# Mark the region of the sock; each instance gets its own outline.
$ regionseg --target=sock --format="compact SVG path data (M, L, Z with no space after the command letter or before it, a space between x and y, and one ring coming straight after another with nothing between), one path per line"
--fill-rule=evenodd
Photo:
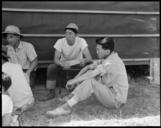
M76 97L74 96L69 100L67 102L70 107L71 107L78 103L78 101Z

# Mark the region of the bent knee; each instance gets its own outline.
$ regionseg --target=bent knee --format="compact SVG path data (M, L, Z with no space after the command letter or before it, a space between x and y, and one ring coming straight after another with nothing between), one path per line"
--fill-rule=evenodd
M97 84L101 84L101 82L94 78L93 79L92 77L91 82L93 86L94 87L99 85Z
M49 64L47 68L49 70L51 70L57 68L57 65L55 64Z

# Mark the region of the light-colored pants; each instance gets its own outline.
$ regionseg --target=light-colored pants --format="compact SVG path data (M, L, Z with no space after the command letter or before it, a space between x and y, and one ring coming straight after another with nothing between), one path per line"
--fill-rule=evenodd
M121 104L117 101L115 97L116 97L116 95L114 91L105 85L104 85L96 80L96 79L93 78L93 79L83 81L81 84L76 87L72 93L76 98L78 102L81 101L85 100L86 99L94 93L96 97L105 107L110 108L119 108Z

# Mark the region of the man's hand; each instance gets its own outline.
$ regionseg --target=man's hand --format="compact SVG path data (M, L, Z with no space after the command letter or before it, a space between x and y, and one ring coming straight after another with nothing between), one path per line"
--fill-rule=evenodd
M68 90L72 90L73 89L75 85L72 79L68 81L66 85L66 87Z
M78 60L80 61L80 65L82 68L85 64L85 60L83 59Z
M69 69L70 67L71 66L67 63L63 61L62 60L61 65L64 69Z

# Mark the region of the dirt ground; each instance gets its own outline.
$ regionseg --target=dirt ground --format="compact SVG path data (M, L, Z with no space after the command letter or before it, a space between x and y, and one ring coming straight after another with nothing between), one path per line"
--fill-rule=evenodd
M118 120L114 122L118 122L121 119L142 118L151 116L152 117L156 117L157 115L157 118L151 118L157 122L148 124L149 125L160 125L160 85L149 84L148 80L144 78L135 79L135 80L131 79L129 82L130 86L128 96L127 102L125 105L118 109L107 109L100 104L96 99L94 96L92 96L86 100L77 104L76 107L75 105L71 114L66 116L61 116L53 118L47 118L45 115L46 112L55 108L62 104L63 103L58 100L58 97L60 97L66 93L64 89L61 94L60 96L58 93L58 88L57 91L57 97L51 100L45 102L41 102L37 100L39 98L47 93L45 89L44 85L40 85L33 89L33 92L36 99L35 105L29 110L24 113L23 116L23 126L60 126L69 125L67 126L76 125L82 126L85 125L101 125L100 120L106 120L106 123L102 123L102 125L108 126L111 124L107 122L111 119ZM116 124L112 123L112 125L116 126L117 125L136 125L147 125L145 120L141 121L143 122L135 123L139 121L137 121L132 123ZM87 121L91 121L89 122L95 121L95 123L88 123L84 124L82 123ZM73 121L81 121L81 123L72 124Z

